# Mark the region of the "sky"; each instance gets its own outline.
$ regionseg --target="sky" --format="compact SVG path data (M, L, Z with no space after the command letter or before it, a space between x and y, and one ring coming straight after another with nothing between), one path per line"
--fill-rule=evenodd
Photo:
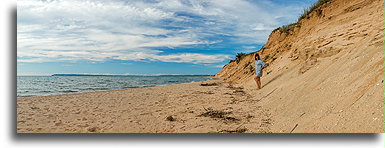
M241 52L246 53L257 51L265 44L271 31L278 27L296 22L299 15L317 0L125 0L94 0L90 1L78 0L17 0L17 75L45 75L69 73L84 74L117 74L140 75L177 74L207 74L212 75L218 73L225 64L234 59L236 54Z

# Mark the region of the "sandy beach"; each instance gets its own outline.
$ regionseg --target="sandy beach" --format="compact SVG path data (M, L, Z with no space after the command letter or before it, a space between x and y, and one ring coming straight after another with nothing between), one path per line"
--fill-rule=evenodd
M249 133L266 133L271 132L269 128L272 123L269 112L258 104L259 99L251 96L246 89L232 85L219 80L210 80L208 81L140 88L71 94L35 97L18 98L17 105L17 132L22 133L138 133Z
M259 51L247 54L239 54L236 59L223 66L222 70L215 75L216 80L151 87L60 95L21 98L17 98L17 133L24 133L384 133L384 46L383 1L377 0L333 0L317 7L299 22L276 29L271 33L267 42ZM254 65L255 61L255 53L261 54L262 59L270 65L264 69L261 79L262 89L256 90Z

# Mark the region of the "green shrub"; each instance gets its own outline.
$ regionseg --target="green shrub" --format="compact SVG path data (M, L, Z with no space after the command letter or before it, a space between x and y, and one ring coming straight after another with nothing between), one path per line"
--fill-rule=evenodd
M300 24L297 23L292 23L294 24L285 25L278 28L273 31L279 30L281 34L282 33L288 33L293 30L295 29L293 28L297 27L295 26Z
M236 62L239 63L242 57L246 55L247 54L240 52L242 53L237 53L236 58Z
M332 0L318 0L318 1L309 7L310 8L305 9L298 19L297 23L298 22L299 22L303 19L309 17L309 14L315 10L316 9L320 7L324 4L331 1Z
M273 30L273 32L278 30L282 33L287 33L293 30L295 26L300 25L299 22L303 19L309 17L309 14L315 10L316 9L320 7L324 4L333 0L318 0L317 2L312 5L308 8L304 9L302 14L299 17L296 23L291 24L282 26Z
M269 57L269 54L265 55L265 56L264 60L267 61Z
M255 70L255 68L254 67L250 65L249 68L250 73L254 72Z

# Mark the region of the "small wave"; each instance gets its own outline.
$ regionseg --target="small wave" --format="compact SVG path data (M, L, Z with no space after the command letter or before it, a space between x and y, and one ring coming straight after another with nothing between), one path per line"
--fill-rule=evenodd
M45 91L39 91L39 93L51 93L53 91L47 91L43 90Z
M126 86L128 87L122 87L123 89L130 88L137 88L139 87L135 87L129 86L130 87Z
M60 91L58 92L67 93L77 92L79 91L69 90L63 90L65 91Z
M77 88L80 90L98 90L98 88L94 87L89 87L85 88Z
M29 90L25 90L25 91L20 90L20 92L18 89L17 93L26 93L31 92Z
M173 84L194 82L199 81L207 80L209 78L203 77L178 77L169 76L165 77L119 77L119 79L101 79L98 77L90 77L84 80L84 77L77 79L65 79L61 79L67 77L62 77L59 79L56 77L46 77L48 81L36 80L41 77L18 77L18 85L17 95L18 97L31 96L40 96L71 93L83 92L96 91L118 89L134 88L143 87L147 87L167 85Z
M36 96L38 95L17 95L17 97L29 97Z
M108 90L112 88L100 87L98 88L93 89L96 90Z

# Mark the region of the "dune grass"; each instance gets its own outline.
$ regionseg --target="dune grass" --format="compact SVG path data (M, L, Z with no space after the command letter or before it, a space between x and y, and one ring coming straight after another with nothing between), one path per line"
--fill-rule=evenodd
M318 0L318 1L308 8L304 10L304 11L300 17L299 17L297 22L299 22L303 19L308 17L310 13L314 11L316 9L320 7L324 4L331 1L332 0Z
M242 53L237 53L236 58L236 62L239 63L240 61L246 54L241 52Z
M309 7L305 9L304 10L303 12L299 17L297 21L297 22L288 25L284 25L280 27L273 30L273 32L277 31L278 30L282 33L288 34L290 32L294 30L294 28L301 25L300 22L301 20L309 17L310 13L312 13L312 12L326 3L327 3L333 0L318 0L318 1ZM237 53L235 60L232 60L228 63L235 61L238 63L239 63L241 59L245 56L256 53L257 52L253 52L251 53L247 53L249 54L243 53Z
M308 18L311 12L312 12L326 3L330 2L331 1L333 0L318 0L318 1L309 7L310 8L304 9L303 13L299 16L299 17L296 23L294 23L287 25L282 26L274 30L273 31L273 32L278 30L282 33L288 33L293 30L295 26L300 25L300 21L303 19Z

